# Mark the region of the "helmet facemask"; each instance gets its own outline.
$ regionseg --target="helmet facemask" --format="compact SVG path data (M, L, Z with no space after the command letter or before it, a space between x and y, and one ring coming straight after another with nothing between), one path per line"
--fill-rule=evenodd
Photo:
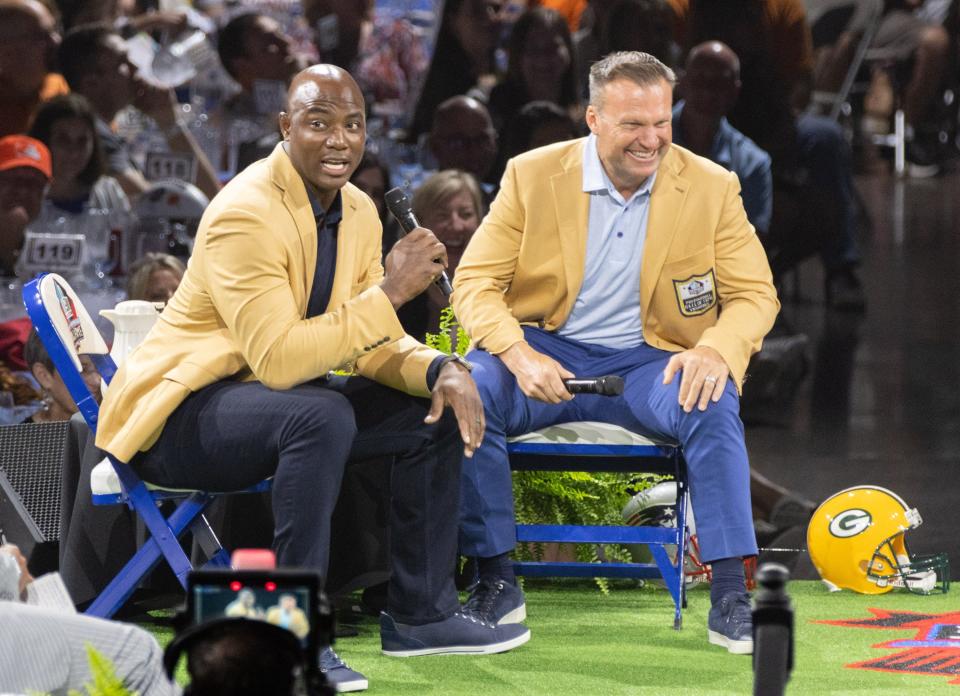
M950 582L949 562L946 554L931 554L912 557L907 550L904 538L904 532L901 530L881 543L874 552L872 557L865 570L868 579L881 587L887 586L905 588L916 594L944 593L948 591Z

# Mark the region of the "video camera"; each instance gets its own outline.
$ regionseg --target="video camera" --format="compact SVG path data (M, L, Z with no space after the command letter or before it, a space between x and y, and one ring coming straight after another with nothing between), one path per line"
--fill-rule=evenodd
M164 664L171 677L182 654L187 654L191 684L186 693L195 696L218 693L275 695L333 693L325 685L319 669L319 652L332 643L334 625L333 610L320 588L319 574L291 569L204 569L191 572L188 577L186 612L180 619L184 627L165 651Z

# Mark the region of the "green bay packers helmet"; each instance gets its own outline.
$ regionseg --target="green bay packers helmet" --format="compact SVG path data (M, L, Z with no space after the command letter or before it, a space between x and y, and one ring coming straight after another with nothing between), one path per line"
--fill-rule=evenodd
M884 594L898 587L922 594L949 590L949 564L945 554L911 557L907 550L904 537L906 531L920 526L922 520L916 508L911 508L896 494L884 488L875 486L857 486L840 491L824 501L813 514L807 529L807 547L812 561L823 580L831 590L847 589L866 594Z

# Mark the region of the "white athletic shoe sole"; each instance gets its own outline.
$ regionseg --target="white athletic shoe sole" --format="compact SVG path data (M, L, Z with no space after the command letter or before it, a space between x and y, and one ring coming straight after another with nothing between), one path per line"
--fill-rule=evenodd
M336 693L356 692L368 690L368 679L355 679L342 682L336 684L332 684Z
M528 642L530 638L530 631L528 630L522 634L512 639L498 643L476 646L445 646L412 650L394 651L382 650L382 654L393 657L409 657L438 654L471 654L475 655L486 654L494 654L508 651Z
M725 647L731 654L753 654L753 639L733 640L717 632L708 629L708 639L711 644Z

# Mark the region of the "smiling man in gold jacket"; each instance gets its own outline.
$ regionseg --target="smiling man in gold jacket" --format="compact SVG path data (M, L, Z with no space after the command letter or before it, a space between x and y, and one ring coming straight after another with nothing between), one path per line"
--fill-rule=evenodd
M516 542L506 438L557 423L588 420L612 423L650 436L679 442L685 454L702 557L714 564L708 639L735 653L752 652L750 603L746 594L742 558L757 553L751 513L749 473L738 395L749 359L771 327L779 306L764 252L745 214L736 175L671 143L672 71L647 53L627 52L610 54L591 68L587 138L536 149L511 160L492 208L471 241L455 273L453 302L457 317L478 348L469 355L486 413L486 436L474 458L464 460L461 511L461 552L477 558L480 577L467 606L482 609L487 621L500 624L522 620L527 612L508 557ZM574 399L563 383L564 378L622 375L626 388L621 396L580 395Z
M419 343L404 333L395 310L428 287L447 262L444 247L428 230L419 228L398 242L381 267L381 227L373 202L348 182L364 151L365 127L363 98L353 78L337 67L319 64L298 74L290 86L287 109L279 118L283 140L269 157L250 166L226 186L204 213L186 275L152 332L119 369L104 399L96 445L130 464L146 481L168 487L219 491L240 490L272 476L275 548L280 566L300 566L326 574L331 518L348 458L394 457L391 488L391 584L381 632L384 653L395 655L459 652L492 653L509 649L527 640L526 629L488 627L462 614L453 582L460 455L471 456L483 437L483 408L466 366ZM345 666L328 647L321 657L321 667L340 692L366 688L367 679ZM348 378L327 375L339 367L359 374Z

